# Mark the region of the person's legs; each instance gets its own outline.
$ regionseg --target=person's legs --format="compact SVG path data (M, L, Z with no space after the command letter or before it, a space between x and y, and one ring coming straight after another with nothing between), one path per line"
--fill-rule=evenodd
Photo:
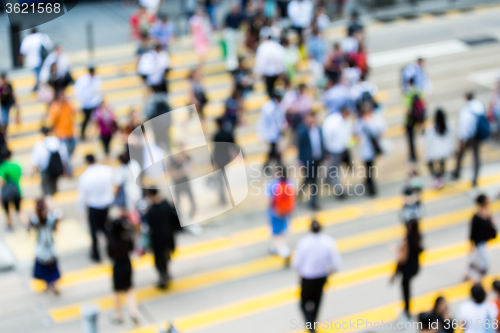
M76 141L74 137L73 138L69 138L65 139L62 140L66 147L67 148L68 156L71 157L74 151L76 145Z
M138 315L139 317L138 311L137 302L134 290L130 288L127 292L127 299L129 315L130 315L135 324L138 324Z
M439 162L440 168L440 170L437 176L440 178L442 178L444 176L446 169L446 161L445 159L441 159Z
M6 221L7 227L9 230L12 230L13 226L12 223L12 219L10 215L9 206L9 202L5 200L2 200L2 205L4 209L6 217Z
M81 140L85 140L85 131L94 109L90 108L85 108L82 110L84 114L84 118L81 125Z
M479 173L480 163L480 155L479 157L480 151L480 143L477 139L473 139L471 143L474 157L474 173L472 183L474 187L477 186L477 181Z
M462 159L465 151L466 150L469 143L468 142L463 145L460 146L458 153L456 162L456 166L453 176L455 179L459 179L460 178L461 168Z
M409 149L409 153L410 161L414 162L417 160L415 151L414 132L414 126L412 125L407 125L406 128L407 137L408 141Z
M111 136L100 136L101 142L102 142L106 157L107 156L109 156L110 148L109 149L111 138Z
M9 116L10 106L1 106L1 125L4 131L4 133L7 133L7 129L9 122Z
M167 258L166 254L167 252L164 246L157 246L153 248L155 266L157 270L159 275L159 279L158 286L159 288L164 289L166 286L167 274Z
M372 196L376 195L376 189L375 184L373 180L372 170L374 161L367 161L366 160L365 165L366 171L365 169L366 175L366 184L367 190L369 195Z
M314 329L314 323L316 320L319 309L320 304L324 285L326 281L326 277L321 278L311 279L302 279L301 300L301 308L305 318L305 322L312 323L310 324Z
M480 264L478 268L483 277L486 273L489 267L488 253L487 251L486 242L482 242L477 244L476 247L477 252L480 259Z
M42 65L39 66L33 69L35 74L36 82L35 87L33 88L33 92L34 91L38 90L39 86L39 79L42 66Z
M268 95L270 98L274 98L275 94L275 90L274 90L276 79L277 81L278 76L276 75L272 76L265 76L266 91Z
M320 192L320 188L318 183L319 175L318 176L319 170L318 166L319 162L315 160L310 169L310 173L309 177L310 177L309 185L311 186L310 189L311 200L310 205L311 207L315 208L319 205L317 203L319 192Z
M410 311L409 313L410 307L410 280L412 279L403 275L402 282L403 299L405 304L404 306L404 310L409 317Z
M264 166L264 168L269 165L271 161L275 158L276 152L276 143L270 142L269 144L269 148L266 160L263 166Z
M91 236L92 242L92 247L91 258L94 260L98 261L102 260L100 258L98 246L97 232L98 228L98 212L96 209L88 207L88 218Z
M335 185L340 184L339 175L341 172L341 168L342 162L344 158L344 153L333 153L335 154L331 154L332 160L332 162L329 169L329 174L331 177L331 183L335 188Z
M435 169L434 162L433 160L432 160L428 162L428 165L429 171L432 177L437 177L437 173Z
M121 322L123 319L121 302L121 298L119 292L115 292L114 295L115 310L114 321L119 322Z

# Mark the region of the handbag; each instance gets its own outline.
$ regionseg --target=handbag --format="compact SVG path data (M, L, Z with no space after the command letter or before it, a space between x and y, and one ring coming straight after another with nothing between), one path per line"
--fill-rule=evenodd
M488 240L495 239L497 236L497 231L494 224L493 225L493 221L490 219L489 221L487 233L488 235Z

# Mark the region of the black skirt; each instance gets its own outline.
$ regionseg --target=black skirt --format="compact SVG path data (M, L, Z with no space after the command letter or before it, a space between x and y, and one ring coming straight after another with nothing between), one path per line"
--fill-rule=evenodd
M123 259L119 259L114 262L113 271L113 288L115 292L122 291L128 291L132 286L132 268L131 263L129 258L125 258Z

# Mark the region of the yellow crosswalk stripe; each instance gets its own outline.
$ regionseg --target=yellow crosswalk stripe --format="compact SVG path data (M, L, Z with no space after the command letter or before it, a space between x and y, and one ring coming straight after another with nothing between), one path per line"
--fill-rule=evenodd
M173 325L182 332L191 332L199 330L280 307L298 301L300 296L298 287L289 287L267 294L261 295L208 310L188 315L174 320ZM394 272L395 266L394 262L389 261L335 274L329 278L325 290L327 292L351 287L389 276ZM421 260L421 266L424 267L461 258L468 254L468 242L458 243L426 251L422 255ZM496 249L500 248L500 240L498 239L489 244L489 249ZM397 310L400 309L400 303L396 302L393 307ZM465 291L469 284L464 283L460 285ZM131 330L126 333L135 333L140 332L137 330ZM417 297L413 302L417 302L422 297ZM361 315L356 318L366 318ZM141 332L153 332L149 331L141 330ZM469 289L467 292L462 294L468 295ZM414 309L419 307L415 306Z
M253 276L281 268L283 264L281 259L274 257L270 257L224 269L198 275L192 278L182 278L178 280L174 280L171 292L175 294L182 292L201 289L216 284L220 284L241 278ZM337 241L339 249L342 253L363 249L399 239L404 235L404 227L399 224L393 226L340 238ZM456 212L443 214L430 218L424 219L421 223L422 232L426 233L461 224L468 221L473 213L473 208L467 208ZM62 277L59 287L67 287L84 282L88 282L111 275L111 268L106 265L93 266L84 272L74 272ZM51 310L51 315L55 321L65 321L73 319L78 315L80 304L77 304ZM153 287L147 287L137 290L138 298L143 301L150 300L166 294ZM242 245L248 245L248 239L254 237L264 241L270 238L262 229L241 233ZM152 256L144 256L141 258L133 261L134 269L154 266ZM113 304L111 296L93 300L103 308L109 308ZM305 227L298 227L295 223L291 233L305 232L309 223L308 219L301 224ZM205 254L210 251L210 247L202 243L195 247L196 251ZM175 257L181 259L189 255L189 251L183 251L182 247ZM41 283L34 283L34 290L41 291L45 286ZM500 201L491 206L494 211L500 211ZM219 239L220 245L226 247L228 243L223 239ZM186 290L179 286L186 286ZM243 238L243 233L248 236ZM330 225L327 221L324 225Z

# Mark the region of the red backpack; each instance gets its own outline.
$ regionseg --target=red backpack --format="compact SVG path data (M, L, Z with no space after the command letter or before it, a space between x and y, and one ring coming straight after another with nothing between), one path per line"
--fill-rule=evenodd
M412 117L414 122L416 123L420 123L420 124L425 122L426 114L426 109L424 101L421 98L418 94L415 94L413 98L412 104L411 117Z
M292 213L295 207L296 201L295 196L296 198L295 192L293 186L285 181L280 181L280 183L275 186L273 191L274 197L273 206L275 214L282 217L288 215Z

